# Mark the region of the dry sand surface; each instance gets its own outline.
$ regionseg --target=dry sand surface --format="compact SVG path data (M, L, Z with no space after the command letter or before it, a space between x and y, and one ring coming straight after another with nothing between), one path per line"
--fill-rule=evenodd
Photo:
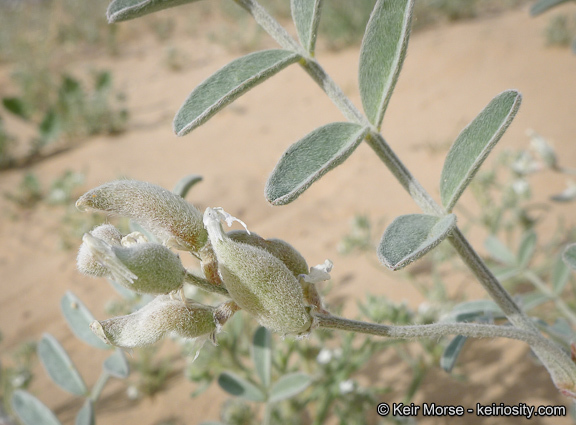
M188 53L188 61L182 72L170 72L162 61L162 48L154 40L145 38L128 46L119 59L96 58L89 65L112 70L116 82L127 91L132 118L129 131L115 138L96 138L78 148L47 159L32 168L43 182L50 182L67 169L87 173L84 190L123 175L171 188L182 176L196 172L206 179L188 197L202 210L207 206L222 206L262 236L283 238L299 249L311 265L332 258L334 288L327 301L347 299L347 314L354 314L355 299L363 299L367 293L383 294L417 307L422 296L398 274L374 267L375 254L343 256L335 248L349 229L349 219L361 213L376 221L420 211L367 146L361 145L345 164L325 176L291 205L272 208L263 197L264 184L277 159L290 144L318 126L344 118L298 66L291 67L247 94L199 129L180 140L171 131L171 118L191 89L236 56L205 40L175 39L172 44ZM576 166L576 149L572 146L576 132L576 57L563 49L545 48L542 33L548 17L532 19L524 9L485 19L419 32L413 36L404 68L383 125L383 135L421 182L438 200L438 182L444 154L457 134L498 92L514 87L525 95L520 113L496 150L527 145L526 129L532 128L553 141L565 166ZM13 220L5 213L0 220L0 328L4 336L2 348L5 353L24 340L40 338L43 332L50 332L62 342L91 386L97 378L103 354L75 340L58 310L61 296L70 289L77 294L98 318L105 318L104 303L116 296L105 281L82 277L75 269L75 252L58 249L62 208L42 206ZM544 369L531 358L525 344L507 341L475 341L467 346L458 370L468 376L468 382L458 381L439 371L429 374L417 396L417 403L434 402L474 407L476 402L537 405L569 403L555 389ZM219 406L225 395L214 385L198 399L188 397L194 386L181 376L168 382L168 388L151 399L129 401L120 382L109 386L97 408L98 424L155 424L163 419L174 418L182 425L218 419ZM360 106L357 85L358 48L333 53L320 49L316 56L356 105ZM71 424L81 403L54 386L39 367L31 391L57 412L64 424ZM408 367L391 355L358 378L366 385L397 385L399 394L385 397L387 402L398 402L408 381ZM564 188L564 178L546 173L536 181L536 197L545 198L546 191L559 192ZM450 292L466 292L470 298L484 298L483 291L471 277L448 281ZM526 423L518 418L480 418L468 415L463 419L422 420L422 423ZM0 192L11 191L21 180L24 169L0 173ZM556 208L569 225L576 225L576 209L573 204ZM568 424L569 418L536 418L531 424ZM15 210L2 196L0 203L3 212ZM481 245L481 235L473 239Z

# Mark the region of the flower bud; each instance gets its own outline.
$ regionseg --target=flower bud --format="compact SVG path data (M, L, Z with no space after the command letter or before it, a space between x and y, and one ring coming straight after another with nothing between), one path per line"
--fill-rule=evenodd
M231 297L239 306L258 319L260 324L274 331L284 334L301 334L309 331L312 324L312 319L304 300L302 288L298 280L282 261L264 249L244 243L238 242L232 239L225 234L220 223L221 218L225 218L229 224L233 221L231 217L217 209L207 208L203 218L212 245L218 261L218 270Z
M122 348L132 348L145 346L153 344L165 336L169 335L184 338L194 338L213 333L216 329L213 316L214 308L197 303L186 304L180 300L174 300L167 296L158 296L148 304L136 312L126 316L117 317L101 321L93 321L90 326L91 330L101 339L108 344Z
M116 245L111 245L89 234L85 234L83 238L83 244L95 260L99 264L105 269L104 275L125 287L139 293L160 294L165 294L178 289L182 287L186 270L182 265L178 256L163 245L147 242L134 244L127 247Z
M206 243L207 235L202 223L202 214L192 205L187 202L181 197L161 187L149 183L132 180L119 180L104 184L88 192L78 199L76 206L83 211L92 209L104 211L131 218L160 239L166 246L196 252Z
M288 243L280 239L265 239L253 232L249 233L243 230L235 230L227 232L227 236L234 241L244 243L264 249L281 260L294 275L296 277L302 274L308 273L308 266L306 261L298 251Z
M92 276L104 276L108 273L107 268L97 261L92 254L87 244L83 243L80 247L77 258L77 267L81 273ZM113 226L109 224L105 224L97 227L90 232L91 235L102 240L112 246L121 244L122 234Z

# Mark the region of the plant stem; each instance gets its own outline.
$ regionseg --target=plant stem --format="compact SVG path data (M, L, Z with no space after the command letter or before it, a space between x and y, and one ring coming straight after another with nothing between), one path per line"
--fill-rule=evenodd
M215 293L220 295L229 296L229 294L226 288L222 286L218 286L211 283L207 280L198 276L194 275L194 274L187 270L184 279L185 282L191 284L200 288L208 292Z
M317 320L318 327L332 329L337 329L360 333L400 339L433 338L438 338L450 335L460 335L477 338L488 338L501 337L523 341L533 346L537 346L542 345L537 333L522 330L512 326L491 325L472 323L438 323L423 325L407 325L403 326L387 325L358 321L327 314L316 313L314 316Z
M534 273L526 269L523 274L536 288L538 290L549 298L555 303L557 307L571 323L574 326L576 326L576 315L568 306L560 296L553 291Z
M272 409L272 403L268 402L266 402L264 410L262 425L270 425Z
M318 84L348 120L370 128L370 132L366 138L367 142L404 188L425 213L440 216L446 215L445 211L419 183L391 149L379 132L354 105L314 58L309 55L265 9L254 0L234 0L249 12L263 29L284 48L294 51L302 56L300 64ZM512 324L530 336L530 344L551 375L556 385L573 390L576 386L576 366L566 354L555 344L540 334L534 324L523 312L491 272L475 250L470 245L457 226L449 236L449 240L465 263L506 315ZM375 335L392 336L381 334L382 328L377 324L375 328L361 328L365 334L369 330L373 330Z
M104 370L103 370L101 374L91 390L90 396L89 398L94 402L96 402L100 396L102 391L108 380L111 376L109 373Z

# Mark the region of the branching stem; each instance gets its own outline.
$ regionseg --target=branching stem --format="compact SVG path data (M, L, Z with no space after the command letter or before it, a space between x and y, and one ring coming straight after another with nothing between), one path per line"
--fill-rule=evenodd
M403 187L408 192L424 213L443 217L447 213L419 183L396 155L379 132L354 105L314 58L310 56L266 10L254 0L233 0L251 14L259 25L282 47L296 52L302 56L300 64L328 96L348 120L370 128L366 141ZM475 250L470 245L459 229L455 228L450 236L449 240L465 263L512 323L521 332L514 335L525 335L537 355L548 370L557 386L573 390L576 386L576 365L558 346L538 332L534 325L491 272ZM331 316L321 319L334 326L340 322ZM375 332L381 332L380 325L370 325L367 329L371 329ZM419 337L415 333L413 337Z

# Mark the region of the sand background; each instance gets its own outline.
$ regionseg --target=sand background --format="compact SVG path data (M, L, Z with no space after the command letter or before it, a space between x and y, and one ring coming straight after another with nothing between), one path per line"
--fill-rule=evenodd
M119 58L97 57L73 65L79 69L95 66L111 70L118 85L126 92L132 116L128 132L116 137L96 137L79 147L47 159L31 167L42 181L50 182L68 169L86 174L85 190L124 175L170 188L183 176L194 172L205 177L187 198L201 209L219 205L248 224L250 229L265 237L280 237L298 248L311 265L332 258L334 288L327 301L347 298L348 314L354 314L355 299L363 299L366 293L386 294L389 298L416 306L423 300L420 294L398 274L373 267L376 254L342 256L336 246L348 231L350 218L359 213L386 224L397 215L420 211L367 146L362 144L345 164L326 175L291 205L272 208L263 197L264 183L279 157L289 145L320 125L344 118L298 66L292 66L249 93L182 140L171 132L171 118L190 91L214 71L238 56L203 38L173 38L172 44L188 54L182 71L170 72L162 61L162 45L146 34L126 46ZM546 48L542 34L548 18L531 18L525 8L494 16L417 32L412 38L404 67L384 121L383 135L427 190L439 200L438 183L445 153L458 133L497 93L514 87L525 96L518 116L495 151L527 145L526 129L532 128L553 142L564 165L575 166L576 57L564 49ZM104 304L116 296L104 280L86 279L75 270L75 251L59 249L62 208L44 205L13 218L14 205L0 197L0 278L0 325L4 338L1 349L6 353L27 339L39 339L43 332L50 332L64 344L90 386L96 380L103 354L74 339L59 310L60 297L69 289L78 295L98 318L105 318ZM568 400L559 395L544 370L529 357L526 345L508 341L471 342L462 358L460 370L469 377L468 382L457 382L439 370L429 375L417 396L417 401L474 406L476 402L539 405L566 404ZM223 393L214 385L198 399L188 397L194 386L182 377L170 380L167 388L152 399L129 401L121 383L112 383L97 408L98 424L154 424L169 417L190 425L217 418ZM361 105L357 88L358 47L334 53L320 47L316 57L357 106ZM31 391L54 409L64 424L71 424L80 402L54 386L39 367ZM388 359L380 369L366 371L364 378L370 386L393 382L404 385L407 368L398 359ZM547 172L534 182L536 200L564 189L565 179ZM470 298L485 298L481 287L471 278L454 278L447 283L451 292L465 291ZM439 419L432 423L526 423L520 419L466 417L462 419ZM26 170L18 169L0 173L0 194L14 189ZM575 205L557 205L555 212L572 225L576 224ZM534 419L530 423L569 424L568 418ZM550 232L553 223L544 222L538 231ZM472 234L474 242L481 248L483 234Z

